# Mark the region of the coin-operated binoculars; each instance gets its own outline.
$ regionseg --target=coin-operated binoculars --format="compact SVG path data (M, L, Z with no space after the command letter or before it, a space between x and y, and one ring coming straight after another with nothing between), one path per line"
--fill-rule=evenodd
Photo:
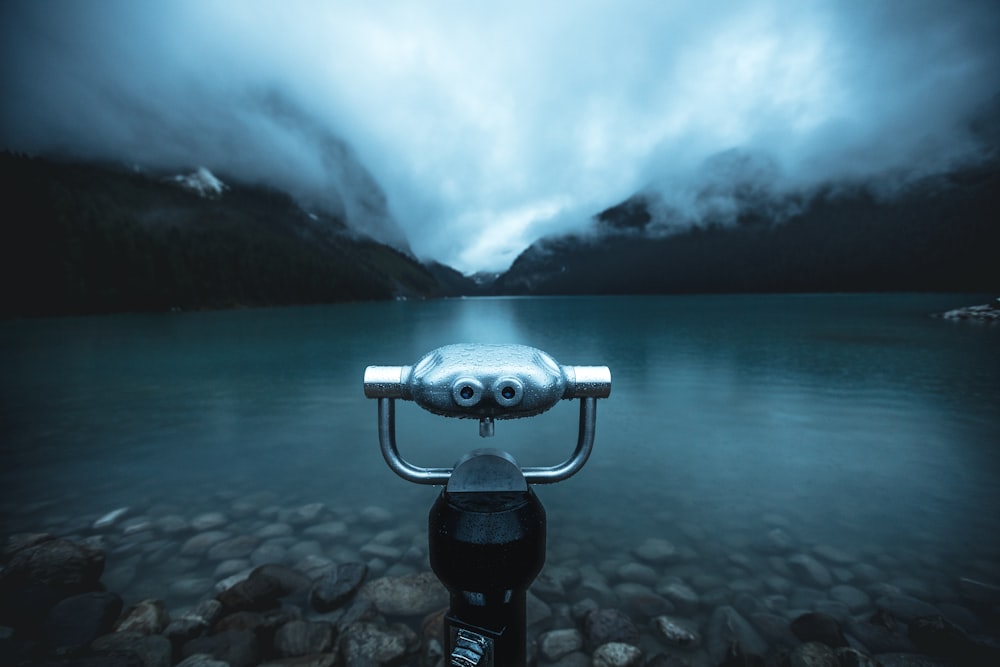
M587 461L594 443L597 399L610 396L611 374L607 366L562 366L543 351L522 345L457 344L441 347L425 355L414 366L368 366L364 378L365 396L378 399L378 431L382 454L392 472L413 483L445 486L429 514L429 554L432 569L450 593L450 607L445 619L444 646L448 664L459 667L524 667L526 660L526 592L545 562L546 516L541 504L530 485L561 482L579 471ZM425 409L441 416L478 419L480 437L492 437L496 420L530 417L547 411L562 399L580 398L579 432L575 450L561 465L521 468L509 453L492 448L476 449L463 456L452 468L425 468L414 465L399 456L395 435L395 399L411 400Z

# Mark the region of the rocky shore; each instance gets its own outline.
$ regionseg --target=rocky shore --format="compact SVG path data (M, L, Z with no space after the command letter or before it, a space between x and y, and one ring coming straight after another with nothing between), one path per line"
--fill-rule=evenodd
M976 321L992 323L1000 323L1000 298L993 303L963 307L950 310L936 315L936 317L949 320L962 321Z
M174 506L122 507L65 523L56 531L7 535L0 558L0 665L123 667L282 667L437 667L444 664L440 635L448 595L428 568L425 523L373 506L351 511L316 503L285 507L264 496L216 502L217 510L188 514ZM957 577L940 575L946 565L929 553L904 570L897 556L799 540L784 518L775 514L745 548L719 553L693 530L685 541L654 536L596 551L593 536L550 538L548 562L528 594L529 653L533 665L568 667L706 667L721 665L929 667L1000 664L1000 590L990 580L997 564L983 563Z

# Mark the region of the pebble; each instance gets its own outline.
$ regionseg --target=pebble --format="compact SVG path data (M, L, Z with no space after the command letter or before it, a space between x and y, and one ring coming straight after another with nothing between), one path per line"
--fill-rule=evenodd
M369 622L356 622L347 626L341 636L341 651L347 665L388 665L401 664L404 658L420 640L408 626L400 624L386 626Z
M261 565L267 563L281 563L285 561L288 551L284 546L274 542L267 542L257 547L250 555L249 561L254 565Z
M220 562L214 571L213 576L216 578L226 578L238 573L247 571L251 566L250 560L242 559L230 559Z
M580 650L583 646L583 637L579 630L575 629L562 629L546 632L539 637L539 651L548 660L554 662L569 654Z
M121 528L122 534L128 536L154 530L154 523L147 517L135 517L124 521L120 524Z
M287 513L287 520L289 524L296 525L310 524L316 521L326 509L324 503L316 502L303 505L294 509Z
M547 569L543 569L531 585L530 590L536 595L542 599L551 602L561 601L566 599L566 591L562 584L562 582Z
M335 629L331 623L323 621L292 620L280 627L274 635L274 648L279 655L287 657L301 656L324 653L329 651L334 647Z
M210 530L193 536L184 542L180 551L181 555L188 556L204 556L213 546L230 538L231 534L227 532L221 531Z
M165 637L158 635L147 635L139 633L119 631L99 637L90 644L90 650L99 655L131 655L139 657L142 667L169 667L172 663L172 646L170 641Z
M651 564L665 564L675 559L677 551L674 545L667 540L659 538L648 538L635 549L634 554L641 560Z
M95 530L104 530L112 527L129 512L130 508L126 506L111 511L94 521L91 527Z
M790 667L841 667L841 664L836 654L832 648L824 644L816 642L810 642L799 645L792 650L788 658Z
M637 667L643 663L643 652L634 645L616 642L610 642L600 646L593 652L592 661L593 667Z
M656 587L655 591L673 603L679 612L689 613L695 610L700 604L700 599L697 593L691 588L679 580L667 580Z
M829 587L832 583L832 576L828 568L811 556L804 554L796 554L787 559L787 564L790 570L806 583L810 583L815 584L823 588Z
M379 524L386 523L392 520L394 515L388 510L378 506L369 506L362 509L359 513L359 517L362 522L368 524Z
M256 569L245 579L220 592L217 597L227 612L242 611L260 611L270 609L278 606L278 599L286 593L280 580Z
M324 550L318 541L312 540L303 540L289 547L286 557L293 561L298 561L309 556L322 556Z
M295 530L289 524L283 523L269 523L258 529L254 534L261 539L265 539L277 537L283 537L291 535Z
M640 637L639 631L629 616L617 609L610 608L592 610L584 619L583 626L583 633L585 645L590 651L601 645L611 642L638 645Z
M361 547L359 552L363 557L370 558L380 558L386 561L397 561L401 559L403 555L403 551L396 547L371 542Z
M622 581L641 584L649 586L655 585L659 579L659 575L656 570L647 565L639 563L626 563L617 568L616 574Z
M881 569L868 563L860 562L852 565L852 570L858 579L864 583L871 583L883 581L885 576Z
M258 544L258 538L253 536L245 535L241 535L221 541L213 545L207 552L207 558L214 561L234 559L243 559L249 557Z
M324 575L336 566L335 562L325 556L313 555L308 555L295 561L294 568L314 580Z
M310 592L310 603L315 610L321 612L328 612L344 604L360 587L367 575L368 569L364 563L355 562L339 564L316 582Z
M195 577L185 577L173 580L169 586L170 592L181 597L194 597L201 596L213 590L213 584L211 580L205 578Z
M362 586L360 594L371 600L379 612L391 616L422 616L448 605L449 597L448 592L431 571L417 574L395 577L383 577L370 581Z
M41 625L41 637L45 646L51 651L58 654L74 652L86 646L98 637L109 632L120 614L123 605L122 600L117 594L108 592L91 592L65 598L54 605L47 613Z
M715 608L707 624L705 635L705 646L716 665L723 662L733 647L737 647L741 653L764 656L768 649L767 643L745 618L739 614L735 608L723 605Z
M97 589L105 563L105 555L101 550L84 543L78 543L44 534L20 538L16 536L9 539L5 551L10 556L2 571L4 578L11 582L26 579L36 581L63 593L79 593Z
M195 638L188 641L181 647L181 653L185 658L197 654L207 654L233 667L248 667L259 664L260 652L259 642L255 633L249 630L227 630L208 636Z
M190 524L182 517L178 515L166 515L155 520L154 525L155 529L167 535L172 535L186 531L190 529Z
M134 632L145 635L161 634L170 623L170 618L161 599L142 600L126 611L115 627L115 632Z
M674 605L665 598L656 594L650 587L642 584L630 582L623 582L615 585L612 589L622 607L638 618L648 618L661 614L674 612Z
M310 526L302 531L303 535L311 537L318 540L330 542L338 540L348 534L348 529L347 524L341 521L331 521Z
M828 562L838 565L852 565L858 560L849 553L842 549L834 546L824 544L815 546L812 550L815 555Z
M192 529L200 532L213 530L219 528L228 524L228 520L226 516L220 512L208 512L195 516L190 523Z
M701 641L700 635L695 624L687 620L665 615L655 617L652 621L652 627L657 637L669 645L687 649L697 648Z
M774 554L782 554L794 550L795 542L791 535L783 528L777 527L771 529L765 534L764 539L760 546L762 552Z

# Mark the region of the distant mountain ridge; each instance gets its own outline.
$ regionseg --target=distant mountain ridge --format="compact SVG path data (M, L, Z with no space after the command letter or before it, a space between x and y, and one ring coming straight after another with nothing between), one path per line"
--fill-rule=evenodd
M470 281L444 267L429 268L405 253L354 232L340 218L318 211L307 211L285 193L265 187L218 180L211 172L195 173L193 183L208 191L194 192L183 175L180 180L133 171L114 165L71 163L4 153L0 155L0 184L6 210L0 234L0 315L47 315L318 303L351 300L434 297L459 294Z
M735 183L727 195L728 215L708 215L695 227L684 223L682 213L663 206L655 193L640 193L597 214L588 233L549 237L529 246L491 288L501 294L601 294L884 291L1000 291L1000 160L995 156L946 175L922 178L890 196L861 185L828 186L813 192L774 194L754 180ZM698 193L709 205L716 191Z
M641 192L595 215L588 232L544 239L525 250L504 274L467 277L437 262L423 263L397 249L358 234L336 215L306 208L286 193L266 187L242 184L200 169L180 175L143 173L118 165L70 163L0 152L0 185L6 208L0 227L0 316L46 315L217 308L468 295L616 294L873 291L1000 291L1000 160L996 156L977 165L918 181L891 197L862 186L829 186L814 192L776 194L766 187L767 169L752 164L752 178L720 181L704 192L702 225L691 227L681 211L671 209L653 192Z

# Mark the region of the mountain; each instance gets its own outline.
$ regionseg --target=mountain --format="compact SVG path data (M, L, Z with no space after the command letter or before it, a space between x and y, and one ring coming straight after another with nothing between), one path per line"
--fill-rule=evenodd
M754 169L755 178L739 181L723 194L717 184L698 192L697 202L725 201L729 209L724 216L708 206L698 225L685 222L682 212L666 206L654 192L640 193L596 215L589 233L545 238L524 251L492 287L497 294L600 294L876 291L1000 291L1000 160L995 155L979 164L934 177L924 177L892 191L856 184L829 185L813 191L778 194L760 185L768 170Z
M442 280L443 270L428 268L407 254L352 231L341 218L318 211L307 211L288 194L264 187L220 180L205 168L181 176L141 173L116 165L73 163L2 153L0 157L0 186L6 211L0 229L0 315L45 315L275 305L377 299L434 297L458 294L464 283L457 274Z

